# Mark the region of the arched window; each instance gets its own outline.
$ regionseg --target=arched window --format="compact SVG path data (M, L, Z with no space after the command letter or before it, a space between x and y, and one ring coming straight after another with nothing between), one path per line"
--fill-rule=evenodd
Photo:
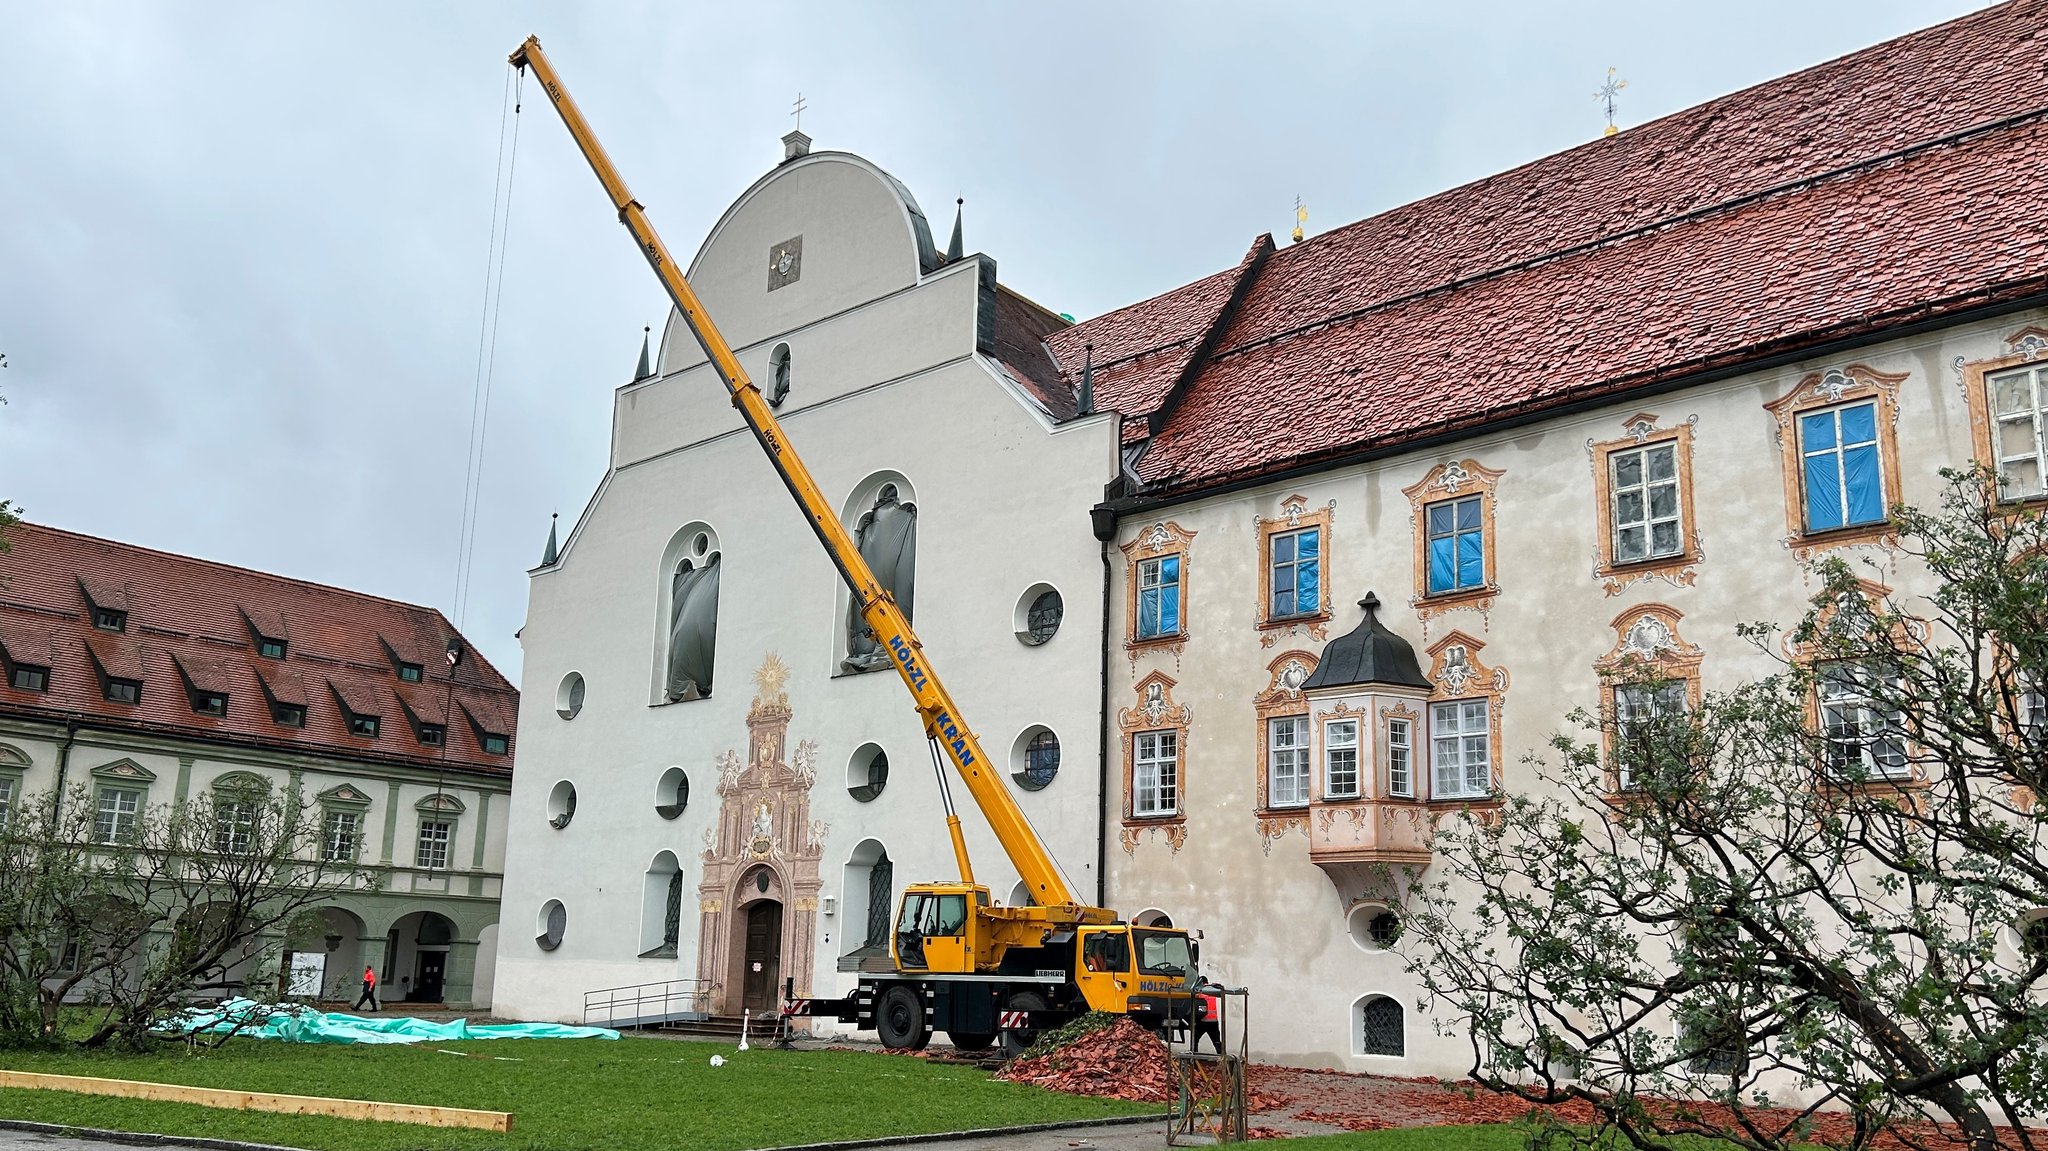
M859 970L863 960L887 961L890 954L890 934L894 909L893 865L883 845L878 840L866 839L857 846L845 865L842 889L846 903L842 932L843 957L842 970Z
M657 854L644 875L643 884L643 907L640 958L671 958L676 957L680 932L683 880L677 855L665 850Z
M665 582L663 632L665 639L661 697L670 703L707 697L713 690L721 557L716 534L705 524L686 525L671 542L664 558Z
M1372 995L1362 999L1354 1006L1354 1033L1359 1037L1359 1052L1364 1055L1405 1056L1405 1025L1403 1008L1398 1001L1383 995Z
M907 481L891 473L869 479L857 493L849 514L858 514L852 528L858 550L883 588L889 591L907 620L914 618L917 507ZM890 666L890 658L850 600L846 624L846 654L840 665L843 672L864 672Z
M787 343L778 343L770 354L770 377L767 399L772 406L780 406L788 396L790 389L791 363L790 350Z

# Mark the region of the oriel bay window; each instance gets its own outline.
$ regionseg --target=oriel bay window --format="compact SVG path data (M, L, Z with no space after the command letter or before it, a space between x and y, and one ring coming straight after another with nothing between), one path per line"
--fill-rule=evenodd
M1324 726L1325 771L1324 794L1325 799L1341 799L1356 798L1360 796L1358 719L1354 719L1328 720Z

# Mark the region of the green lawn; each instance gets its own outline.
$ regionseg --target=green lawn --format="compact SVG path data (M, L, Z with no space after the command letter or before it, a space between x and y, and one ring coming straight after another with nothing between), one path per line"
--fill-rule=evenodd
M843 1051L752 1051L737 1055L727 1046L631 1037L623 1040L506 1040L402 1046L304 1046L244 1040L198 1056L175 1049L144 1055L0 1052L0 1068L205 1086L509 1111L515 1116L511 1135L413 1125L265 1114L36 1090L0 1089L0 1117L105 1128L236 1139L334 1151L423 1151L427 1149L518 1148L552 1151L720 1151L1157 1112L1155 1107L1053 1093L992 1080L987 1072L897 1056ZM724 1054L725 1066L709 1066L712 1054Z

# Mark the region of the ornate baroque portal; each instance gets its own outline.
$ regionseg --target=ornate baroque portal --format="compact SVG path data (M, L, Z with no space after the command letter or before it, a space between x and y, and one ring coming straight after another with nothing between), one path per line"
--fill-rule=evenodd
M701 888L698 977L712 987L712 1012L737 1016L744 1008L772 1010L779 1004L784 979L793 980L797 996L810 995L822 850L828 827L810 818L809 801L815 778L815 745L803 740L789 756L784 752L792 712L784 688L789 669L771 652L753 675L758 689L748 713L749 750L744 760L730 749L719 757L720 813L715 827L707 829Z

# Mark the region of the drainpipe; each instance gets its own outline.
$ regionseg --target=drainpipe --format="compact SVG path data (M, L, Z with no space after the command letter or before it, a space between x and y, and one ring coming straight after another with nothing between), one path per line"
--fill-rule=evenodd
M59 747L57 756L53 797L53 815L60 815L61 811L68 767L68 756L78 731L78 725L74 720L66 723L65 735Z
M1109 672L1111 656L1111 636L1108 625L1112 579L1109 545L1116 532L1116 512L1103 504L1091 509L1091 526L1099 544L1102 569L1098 728L1098 826L1096 871L1097 881L1096 906L1106 906L1107 835L1108 831L1107 805L1110 786L1108 721L1109 717Z

